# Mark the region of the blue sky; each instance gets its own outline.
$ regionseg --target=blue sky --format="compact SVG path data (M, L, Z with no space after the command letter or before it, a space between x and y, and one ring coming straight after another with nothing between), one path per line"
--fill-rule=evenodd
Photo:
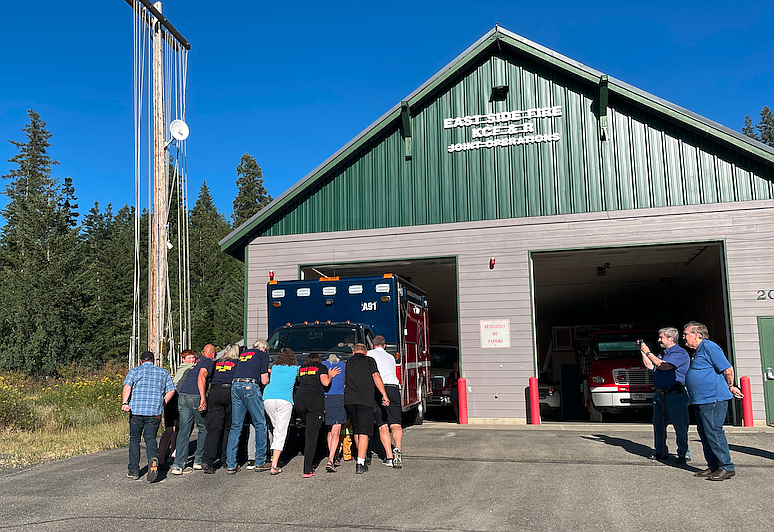
M203 180L208 182L219 210L229 217L236 192L236 167L243 153L251 153L262 167L267 188L275 198L308 173L497 24L523 37L738 131L749 114L756 120L763 105L774 106L774 2L471 2L282 2L165 0L162 11L193 46L189 56L187 118L192 133L187 142L191 207ZM132 10L123 0L103 0L77 9L74 1L30 0L4 4L0 44L4 56L0 73L0 173L5 174L12 166L5 161L17 152L7 139L22 141L27 109L38 111L52 134L50 154L62 164L53 170L56 177L72 176L83 214L98 200L101 206L134 203L133 149Z

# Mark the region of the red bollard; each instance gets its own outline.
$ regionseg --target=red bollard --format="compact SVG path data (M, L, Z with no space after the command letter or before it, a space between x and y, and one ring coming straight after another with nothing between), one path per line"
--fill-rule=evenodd
M743 424L746 427L754 427L752 404L750 379L746 376L740 377L740 387L741 391L744 396L742 400Z
M540 413L539 398L538 377L529 377L530 408L531 424L536 425L541 425Z
M467 395L466 378L460 377L457 382L458 392L458 400L459 420L459 424L464 425L468 425L468 414Z

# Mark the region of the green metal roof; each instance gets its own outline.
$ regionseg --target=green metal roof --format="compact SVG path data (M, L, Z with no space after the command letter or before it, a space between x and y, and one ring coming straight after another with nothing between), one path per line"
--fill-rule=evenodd
M507 31L496 27L321 165L220 242L223 251L241 258L246 245L257 236L376 228L584 212L774 198L774 150L754 140L594 70ZM534 133L559 133L561 141L450 153L447 146L471 140L466 129L444 130L443 118L553 106L562 107L562 119L539 120ZM504 101L490 102L491 89L501 84L510 88Z

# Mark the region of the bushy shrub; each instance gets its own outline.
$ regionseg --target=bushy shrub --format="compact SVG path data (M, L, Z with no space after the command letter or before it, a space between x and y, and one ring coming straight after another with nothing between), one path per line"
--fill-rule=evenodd
M48 379L40 381L33 381L17 373L6 373L0 377L0 428L4 427L16 430L59 430L102 423L118 419L125 415L120 408L122 387L126 368L120 364L109 363L96 372L83 370L75 366L67 366L60 372L70 378Z
M60 380L40 390L40 395L34 399L35 403L40 406L50 406L48 410L51 421L56 428L62 429L79 426L85 423L91 424L104 422L120 418L123 414L120 407L123 376L115 374L112 378L106 376L99 379L85 379L79 378L74 381Z
M0 428L11 430L34 430L39 426L39 421L35 407L26 397L21 387L16 385L8 384L4 376L0 376ZM14 382L13 377L9 381Z

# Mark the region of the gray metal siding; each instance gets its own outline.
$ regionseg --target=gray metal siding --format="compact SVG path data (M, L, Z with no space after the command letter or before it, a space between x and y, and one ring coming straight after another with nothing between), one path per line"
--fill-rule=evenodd
M398 228L293 235L257 238L248 247L249 288L247 342L266 336L266 286L269 270L275 270L278 279L297 279L299 264L402 259L407 257L457 255L459 278L460 340L463 374L468 381L470 417L474 419L506 418L522 422L525 417L524 389L534 374L529 251L703 240L725 240L736 368L739 375L748 375L752 381L754 417L765 420L756 316L774 314L773 301L756 301L757 290L774 287L774 270L766 254L774 239L774 201L754 201L741 203L655 208L529 218L444 224ZM497 318L511 320L511 349L480 349L479 320ZM497 255L497 268L489 271L488 258ZM694 183L700 188L698 176Z

